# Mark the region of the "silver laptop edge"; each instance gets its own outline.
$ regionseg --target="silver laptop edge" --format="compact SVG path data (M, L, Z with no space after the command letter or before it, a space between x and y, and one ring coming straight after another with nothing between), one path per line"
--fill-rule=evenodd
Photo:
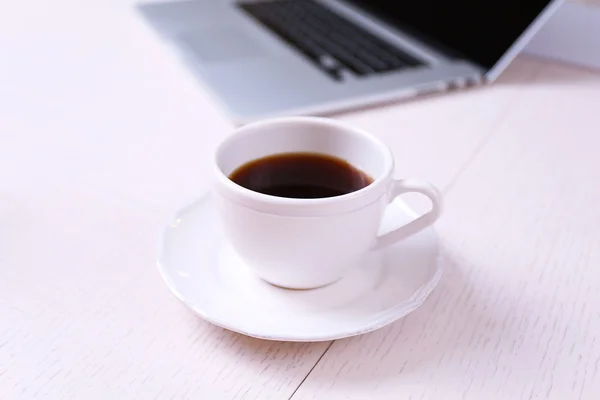
M239 124L263 118L291 115L320 115L392 101L417 95L495 80L563 1L553 0L490 71L465 60L452 59L345 2L337 0L319 0L354 23L385 39L426 62L427 65L359 78L348 76L344 83L336 82L271 32L238 9L233 0L198 0L172 3L146 4L139 6L142 14L179 54L204 88L212 94L230 119Z
M554 13L562 4L565 0L552 0L544 10L537 17L534 21L519 37L508 50L489 71L486 72L485 77L488 82L492 82L497 79L510 63L526 46L529 42L542 27L551 17Z

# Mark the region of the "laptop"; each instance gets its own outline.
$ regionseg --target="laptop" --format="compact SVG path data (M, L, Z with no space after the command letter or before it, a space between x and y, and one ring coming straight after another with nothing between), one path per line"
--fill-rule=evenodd
M190 0L140 4L139 10L146 20L172 47L202 84L214 97L233 121L243 123L262 118L289 115L320 115L423 94L485 83L494 81L558 7L561 0L509 0L489 2L478 0L408 0L404 1L366 0Z

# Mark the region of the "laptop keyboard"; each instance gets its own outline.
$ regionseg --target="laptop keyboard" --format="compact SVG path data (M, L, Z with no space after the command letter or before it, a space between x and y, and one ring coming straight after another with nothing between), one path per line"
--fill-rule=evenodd
M349 74L359 77L364 77L423 65L423 62L357 25L318 2L311 0L289 0L267 1L240 3L239 7L277 35L281 39L295 48L322 70L336 80L343 80L344 75Z

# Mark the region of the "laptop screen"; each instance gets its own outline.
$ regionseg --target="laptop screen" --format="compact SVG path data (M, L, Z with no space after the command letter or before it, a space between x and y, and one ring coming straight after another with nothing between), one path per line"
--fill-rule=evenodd
M477 63L489 69L493 66L551 1L547 0L506 0L489 2L484 0L401 0L397 1L379 0L346 0L372 13L403 30L406 30L427 43L444 47L448 50Z

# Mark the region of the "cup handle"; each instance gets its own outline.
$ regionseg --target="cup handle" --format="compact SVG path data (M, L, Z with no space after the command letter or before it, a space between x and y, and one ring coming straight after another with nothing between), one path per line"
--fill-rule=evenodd
M402 180L394 180L391 186L389 198L389 205L398 197L405 193L414 192L422 194L428 197L432 204L431 210L414 220L392 231L377 237L374 247L375 250L385 247L402 240L420 231L434 223L440 216L443 208L442 195L438 188L427 182L413 179L406 179Z

